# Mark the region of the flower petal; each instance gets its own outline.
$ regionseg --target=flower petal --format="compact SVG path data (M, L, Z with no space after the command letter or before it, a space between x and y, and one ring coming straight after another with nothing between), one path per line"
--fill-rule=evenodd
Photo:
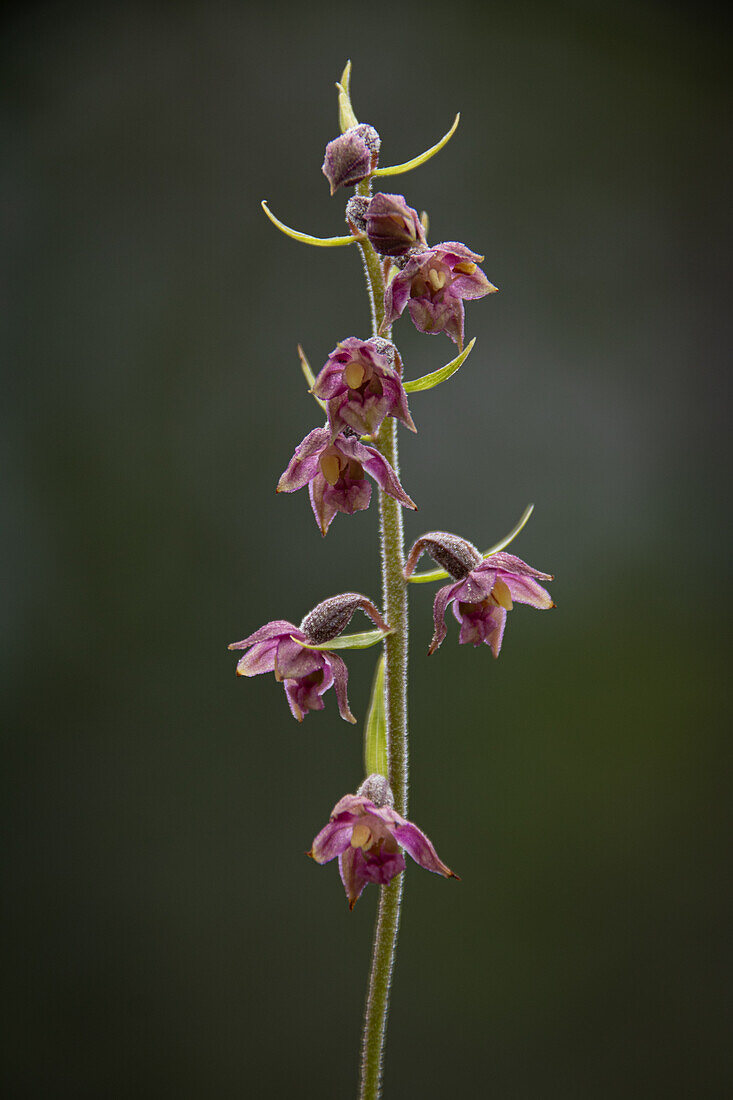
M330 432L326 429L317 428L310 432L301 442L296 449L286 469L281 476L277 488L277 492L293 492L305 486L317 472L320 453L328 444L330 439Z
M432 655L435 651L442 643L447 633L447 627L445 621L445 612L449 603L454 597L455 582L443 587L436 594L434 604L434 620L435 630L434 635L428 650L428 655Z
M349 846L339 856L339 871L346 893L350 909L352 909L363 891L368 881L364 873L365 860L361 849L355 849Z
M352 815L363 815L366 807L372 808L370 800L363 795L348 793L341 798L332 809L329 820L333 820L341 814L348 813Z
M367 508L371 499L372 489L371 483L363 477L357 480L352 480L345 478L343 482L334 486L326 485L324 489L324 500L332 505L338 511L350 515Z
M376 884L385 885L394 877L405 869L405 862L403 854L399 851L389 852L384 850L377 856L372 856L370 852L366 853L362 872L367 880Z
M507 619L507 611L500 607L495 610L494 618L495 624L493 631L486 637L485 641L490 647L494 657L498 658L501 649L505 627Z
M419 268L419 264L414 259L409 261L405 268L393 278L386 290L384 299L385 319L385 325L389 325L401 315L410 297L410 291L412 278Z
M447 241L439 244L432 247L431 252L436 253L444 253L447 261L452 268L454 262L459 262L464 260L476 263L481 263L485 258L481 255L474 252L464 244L460 242Z
M240 658L236 669L237 675L249 677L274 671L276 659L277 643L272 641L258 642L246 653Z
M454 616L461 625L459 637L459 644L473 644L475 647L484 643L490 646L495 657L499 655L507 614L505 609L501 607L477 608L472 611L471 607L461 603L455 602L453 606Z
M499 572L499 575L509 590L513 601L529 605L538 609L549 609L555 606L551 596L534 578L519 576L515 574Z
M412 823L404 819L402 823L393 826L392 831L395 838L398 842L412 858L417 863L423 868L446 877L459 877L439 859L436 851L428 837Z
M232 643L227 647L231 650L235 650L244 649L255 643L278 637L281 635L289 636L293 634L300 634L299 629L287 621L283 620L276 620L267 623L245 639L236 643Z
M347 695L348 669L343 659L333 653L327 653L326 659L333 673L334 685L339 711L343 719L352 724L356 724L356 719L350 711Z
M478 603L485 599L490 593L495 581L495 574L491 571L481 571L477 569L472 571L456 585L454 596L455 600L467 603Z
M400 380L394 382L386 381L383 383L385 390L390 396L390 412L394 417L398 419L411 431L418 432L409 410L407 403L407 394Z
M454 616L460 625L459 644L472 644L475 648L487 641L487 631L493 630L493 620L487 621L486 617L477 616L466 614L459 603L454 602L452 608Z
M325 537L329 527L338 510L332 500L325 495L328 485L320 470L311 481L309 487L309 495L312 509L321 533Z
M317 376L310 391L316 396L327 401L342 391L343 387L343 364L334 361L333 355Z
M303 708L300 704L297 679L296 680L284 681L285 694L291 713L298 723L302 723L308 709L314 708ZM320 708L314 709L323 709L323 703Z
M480 568L494 568L519 575L532 577L536 579L549 581L554 579L553 575L543 573L535 569L516 556L502 551L485 558Z
M434 302L426 298L411 298L408 306L411 318L417 329L427 334L438 334L444 331L458 346L461 351L463 347L465 311L461 299L456 297L446 297L444 301Z
M451 286L451 292L462 299L467 300L475 300L497 291L497 287L491 284L481 268L477 268L471 275L464 273L454 277Z
M315 671L324 667L324 661L320 654L306 648L290 637L286 637L278 643L275 667L276 676L280 679L297 679L308 675Z
M345 425L360 435L375 435L390 410L390 395L384 394L378 398L371 396L364 397L360 394L354 396L344 393L329 403L329 417L332 428L340 432Z
M343 852L349 847L354 824L353 818L347 815L343 815L335 820L329 822L317 835L308 854L316 862L322 865L330 861Z

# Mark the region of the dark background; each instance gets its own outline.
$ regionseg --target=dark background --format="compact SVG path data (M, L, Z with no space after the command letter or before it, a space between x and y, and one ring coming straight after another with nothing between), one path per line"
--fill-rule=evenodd
M430 240L460 239L486 255L484 268L501 293L467 307L467 332L479 339L470 361L448 385L410 400L420 434L402 433L402 481L421 509L406 516L407 539L439 526L488 546L510 528L530 499L537 511L513 550L556 577L552 615L519 608L511 615L500 661L449 639L428 662L433 587L412 590L411 813L463 881L447 883L410 865L388 1045L386 1097L621 1098L729 1096L729 757L722 713L730 656L723 486L728 442L724 365L729 323L730 182L727 24L713 7L655 3L263 5L223 2L30 5L4 21L2 48L4 299L4 646L8 711L3 723L7 1022L4 1097L347 1097L353 1094L376 889L349 914L335 867L318 868L302 855L337 799L362 780L360 732L339 720L334 700L297 727L273 678L239 681L226 645L272 618L298 619L321 598L351 588L379 597L375 511L337 519L323 541L304 494L277 498L272 490L295 445L319 420L297 368L298 340L317 369L339 338L369 333L358 258L353 250L309 250L278 235L259 211L263 196L286 222L319 234L343 233L341 196L331 201L320 167L325 143L337 133L334 83L350 55L356 113L381 131L384 164L404 161L435 141L461 109L462 126L439 158L388 185L431 214ZM455 353L448 339L417 335L406 318L395 329L410 378L437 368ZM375 655L349 656L351 708L364 717Z

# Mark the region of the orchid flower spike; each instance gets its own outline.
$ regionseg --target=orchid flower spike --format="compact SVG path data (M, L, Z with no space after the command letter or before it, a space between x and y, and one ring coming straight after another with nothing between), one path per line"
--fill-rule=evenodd
M513 602L524 603L539 609L549 609L555 606L548 592L536 582L553 580L552 575L539 572L514 555L501 551L484 558L474 545L456 535L445 532L431 532L421 537L414 544L405 563L404 575L406 579L410 577L422 553L426 552L454 578L454 582L440 589L436 595L434 605L435 632L427 653L434 653L446 636L445 612L450 604L460 627L459 644L488 644L495 658L499 656L508 612L512 610Z
M308 855L321 865L338 857L340 874L351 910L369 882L384 885L406 868L402 848L422 867L445 877L459 878L439 858L430 840L413 824L395 811L392 793L384 776L373 774L366 779L355 795L347 794L334 805L329 822L316 836Z
M402 487L393 468L376 449L362 444L349 428L334 438L330 429L315 429L301 441L277 486L277 492L294 492L309 484L311 505L320 530L324 536L337 512L350 514L367 508L371 497L371 485L365 478L365 473L369 473L384 492L393 497L403 506L413 509L417 507Z
M359 593L343 593L321 602L305 616L299 627L285 620L271 621L241 641L229 645L229 650L247 650L237 664L237 674L249 677L274 671L276 680L282 682L292 714L300 723L308 711L324 709L322 695L334 685L341 717L353 724L356 720L350 710L347 695L348 669L343 659L333 652L309 647L333 641L346 627L357 609L363 610L380 630L387 632L389 628L375 605Z

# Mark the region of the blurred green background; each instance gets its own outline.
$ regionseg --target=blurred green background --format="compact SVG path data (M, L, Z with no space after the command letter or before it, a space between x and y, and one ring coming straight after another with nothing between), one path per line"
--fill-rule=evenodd
M384 164L405 160L436 141L460 108L462 126L439 158L389 185L431 216L430 240L459 239L486 255L484 270L501 292L466 310L474 355L449 385L410 400L420 434L402 433L402 481L421 509L406 516L407 539L438 526L487 546L511 527L529 500L537 510L513 550L556 577L553 614L515 610L499 662L450 638L428 662L433 587L412 590L411 813L463 881L445 882L410 865L387 1053L387 1098L723 1097L731 1095L728 735L722 718L730 656L723 486L729 447L725 360L730 324L729 23L716 8L651 2L264 5L196 2L29 5L4 18L2 74L5 398L3 402L6 717L3 721L7 1018L4 1097L347 1097L353 1094L376 889L349 914L335 867L317 868L303 854L336 800L362 780L360 731L341 722L333 702L297 727L273 678L238 681L227 645L272 618L298 619L321 598L351 588L379 597L375 511L337 520L323 541L304 494L276 498L273 488L295 445L319 420L297 368L298 340L317 369L339 338L369 332L360 268L354 250L308 250L275 233L258 208L263 197L286 222L323 235L343 232L341 197L331 200L320 168L324 146L337 132L334 82L351 56L356 113L381 131ZM395 330L411 378L452 358L451 342L417 335L406 318ZM372 650L349 657L351 708L363 717L375 658Z

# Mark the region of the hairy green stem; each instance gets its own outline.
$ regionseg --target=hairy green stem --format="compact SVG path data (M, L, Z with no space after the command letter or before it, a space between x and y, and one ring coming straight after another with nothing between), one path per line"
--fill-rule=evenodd
M402 508L394 498L380 490L379 499L380 523L380 543L384 615L393 632L385 639L385 703L389 780L395 799L395 809L406 817L408 784L407 707L407 674L408 624L406 583L403 577L404 546ZM365 1012L359 1098L363 1100L377 1100L381 1093L383 1055L386 1033L392 972L398 935L404 874L399 874L387 885L381 886ZM372 313L373 335L377 335L384 320L384 278L380 259L369 242L359 244L364 265ZM376 443L399 477L397 433L397 421L389 416L382 424ZM358 187L358 193L369 196L369 181Z
M378 1100L382 1093L383 1058L392 974L399 924L404 874L399 874L386 885L381 886L375 931L364 1024L359 1096L359 1100Z

